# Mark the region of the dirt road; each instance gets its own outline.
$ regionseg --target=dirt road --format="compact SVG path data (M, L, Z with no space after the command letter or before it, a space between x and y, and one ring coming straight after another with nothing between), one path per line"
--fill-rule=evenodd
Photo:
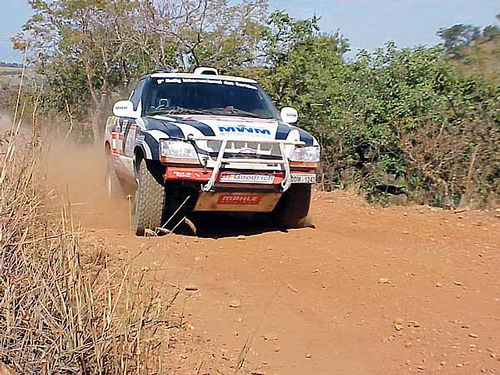
M242 373L288 375L321 374L465 374L500 373L500 214L496 212L453 212L419 206L381 208L368 205L360 199L343 192L315 193L311 217L314 227L283 232L241 219L218 219L202 229L201 237L174 235L157 238L136 238L130 229L126 202L104 203L92 168L73 168L68 164L58 172L66 177L78 176L67 181L77 216L88 234L108 243L108 250L125 259L136 257L133 265L148 270L148 282L162 285L167 294L176 286L183 292L178 309L183 309L191 333L201 345L210 345L212 356L227 364L226 369L202 368L199 373L224 373L235 366L242 348L248 343L247 364ZM179 358L179 373L196 373L202 361L198 346L184 348Z

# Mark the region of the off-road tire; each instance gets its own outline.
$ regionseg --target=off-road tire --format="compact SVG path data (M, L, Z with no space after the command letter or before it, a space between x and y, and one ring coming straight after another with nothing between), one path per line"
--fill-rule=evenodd
M119 179L113 166L114 160L113 162L113 157L111 154L107 154L106 157L105 185L105 187L108 193L109 198L114 199L124 198L124 191Z
M273 218L274 224L281 228L299 228L304 227L309 212L311 197L311 184L292 184L292 186L284 193L273 212Z
M140 162L138 170L138 186L136 194L135 214L134 223L134 229L137 236L144 236L147 229L154 231L162 225L162 219L165 205L166 195L166 190L164 186L157 181L149 171L144 160Z

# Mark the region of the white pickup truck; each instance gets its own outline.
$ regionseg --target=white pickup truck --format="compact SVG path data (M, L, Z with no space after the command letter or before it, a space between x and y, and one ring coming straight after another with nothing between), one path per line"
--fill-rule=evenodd
M181 216L193 211L269 212L278 227L300 227L308 215L311 196L311 186L316 180L316 172L320 159L320 148L315 138L295 125L298 115L295 109L286 106L278 113L268 96L254 80L220 75L214 68L198 68L192 73L155 72L141 77L128 100L116 102L112 116L108 118L105 139L105 148L108 164L106 181L110 195L116 196L128 190L135 193L135 213L134 228L137 235L143 235L148 230L156 232L173 227Z

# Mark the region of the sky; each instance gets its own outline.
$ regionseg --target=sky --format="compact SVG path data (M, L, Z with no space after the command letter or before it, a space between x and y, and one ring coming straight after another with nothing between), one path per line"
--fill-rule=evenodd
M333 32L337 30L349 40L352 51L349 55L354 57L356 50L363 49L371 51L389 41L395 41L398 47L409 47L419 45L433 45L439 42L436 32L439 28L461 23L474 25L482 27L496 23L495 15L500 13L500 0L312 0L269 0L271 8L285 10L293 16L303 18L317 15L321 17L320 24L323 32ZM0 0L0 61L21 62L21 55L12 50L9 38L19 31L31 14L30 7L25 0Z
M493 24L498 25L495 16L500 13L500 0L317 0L313 1L303 0L269 0L272 6L279 9L287 9L292 16L303 18L315 14L321 17L320 25L323 31L331 32L339 30L341 34L349 40L352 51L351 56L359 49L366 49L370 51L382 46L389 41L394 41L398 47L410 47L418 45L435 45L441 41L435 34L439 28L452 26L456 24L470 24L482 27Z

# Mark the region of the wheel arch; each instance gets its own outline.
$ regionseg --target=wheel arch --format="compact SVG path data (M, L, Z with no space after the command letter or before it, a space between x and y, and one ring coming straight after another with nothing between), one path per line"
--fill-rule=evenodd
M165 167L161 164L159 160L156 160L147 158L147 154L146 151L142 145L137 145L134 149L134 168L135 178L138 179L139 173L139 168L142 161L145 161L147 167L149 171L157 181L159 183L163 185L164 181L163 175L165 171Z

